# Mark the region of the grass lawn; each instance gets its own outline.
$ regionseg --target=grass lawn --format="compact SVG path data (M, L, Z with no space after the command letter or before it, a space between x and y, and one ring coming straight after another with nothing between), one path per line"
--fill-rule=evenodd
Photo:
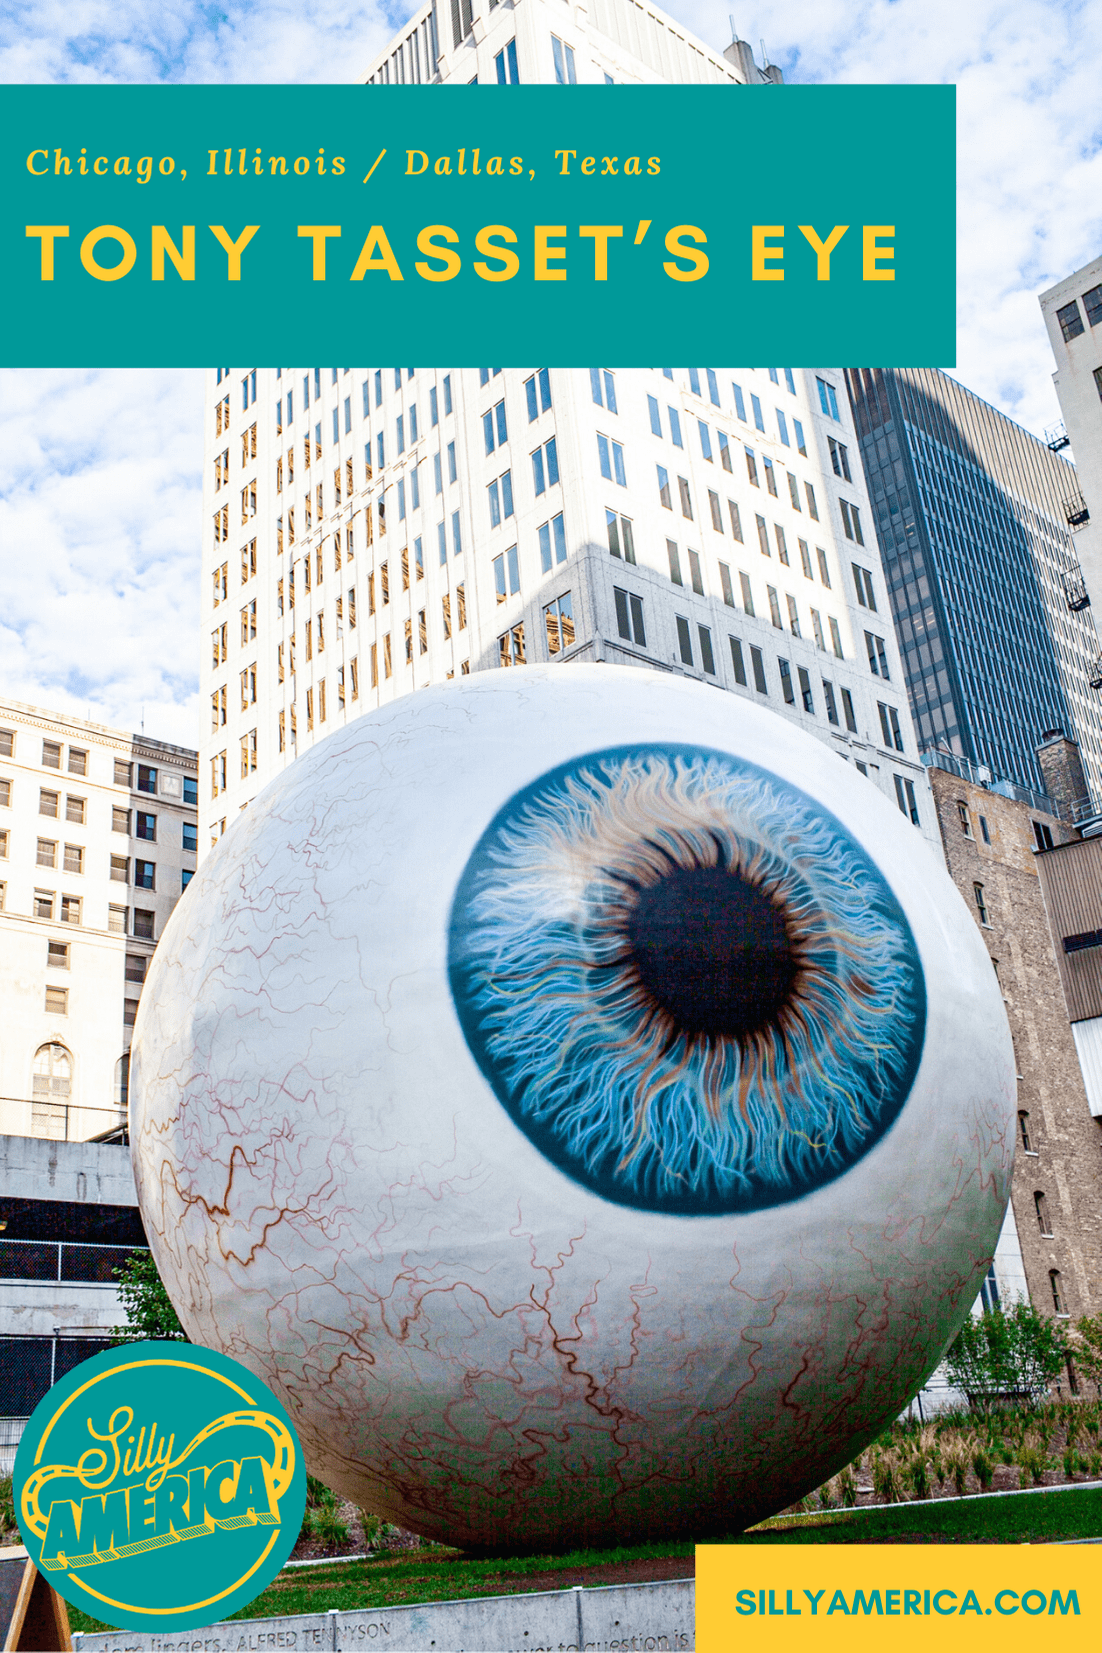
M437 1548L286 1570L236 1618L248 1618L403 1605L409 1603L552 1589L583 1581L595 1584L619 1581L625 1574L646 1576L651 1560L655 1576L687 1576L693 1569L694 1545L683 1543L484 1560L465 1558L461 1552ZM825 1511L800 1519L777 1517L729 1541L744 1543L1024 1543L1102 1536L1102 1489L1067 1489L1002 1497L937 1500L869 1508ZM70 1618L73 1630L99 1630L107 1627L71 1607Z
M1042 1542L1102 1537L1102 1489L1066 1489L982 1498L952 1499L820 1512L801 1518L776 1517L743 1535L739 1543L1009 1543Z

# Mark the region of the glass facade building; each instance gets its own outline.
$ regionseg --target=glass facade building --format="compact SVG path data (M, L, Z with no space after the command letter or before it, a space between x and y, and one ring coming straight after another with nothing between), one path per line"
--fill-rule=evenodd
M1079 743L1092 798L1102 795L1102 696L1089 686L1099 648L1064 508L1078 494L1075 469L1041 442L946 374L930 369L849 369L848 386L920 749L947 752L991 769L996 776L1043 793L1044 783L1034 750L1045 733L1058 728Z

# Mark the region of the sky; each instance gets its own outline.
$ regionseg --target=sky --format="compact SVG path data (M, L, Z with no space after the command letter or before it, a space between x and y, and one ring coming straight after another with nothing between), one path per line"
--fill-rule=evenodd
M729 43L731 6L737 32L799 83L955 83L959 91L958 360L953 372L963 383L1039 435L1060 417L1050 378L1054 367L1035 295L1102 252L1102 4L1094 0L674 0L664 7L716 50ZM199 371L0 372L0 694L188 745L199 743L198 673L202 433ZM317 9L275 0L246 4L175 0L171 8L141 0L8 0L0 17L0 83L310 83L353 80L414 9L411 5L333 3ZM826 135L819 165L858 167L860 154L832 152Z

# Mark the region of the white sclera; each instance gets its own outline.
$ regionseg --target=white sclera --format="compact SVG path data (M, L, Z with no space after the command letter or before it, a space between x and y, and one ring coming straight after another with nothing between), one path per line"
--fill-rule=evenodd
M735 1532L822 1482L888 1423L933 1367L974 1299L1003 1220L1013 1155L1014 1065L1005 1011L982 939L946 872L904 817L827 747L767 710L684 680L601 665L491 672L411 696L350 723L275 778L203 863L158 946L139 1010L131 1066L132 1141L141 1207L157 1264L191 1338L243 1361L286 1401L314 1473L360 1505L449 1543L515 1549ZM524 785L580 754L642 741L694 743L749 759L797 786L841 820L880 869L908 918L925 972L928 1025L920 1068L900 1117L851 1169L810 1195L754 1214L707 1217L664 1216L605 1201L556 1169L512 1122L469 1053L447 985L447 925L454 892L473 848L497 812Z

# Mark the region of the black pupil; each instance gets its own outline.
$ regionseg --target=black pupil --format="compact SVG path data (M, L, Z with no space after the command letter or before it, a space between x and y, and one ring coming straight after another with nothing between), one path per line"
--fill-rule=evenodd
M766 894L727 869L710 867L694 869L675 869L639 894L629 931L633 957L644 988L687 1034L738 1037L767 1025L790 996L796 965L781 913Z

